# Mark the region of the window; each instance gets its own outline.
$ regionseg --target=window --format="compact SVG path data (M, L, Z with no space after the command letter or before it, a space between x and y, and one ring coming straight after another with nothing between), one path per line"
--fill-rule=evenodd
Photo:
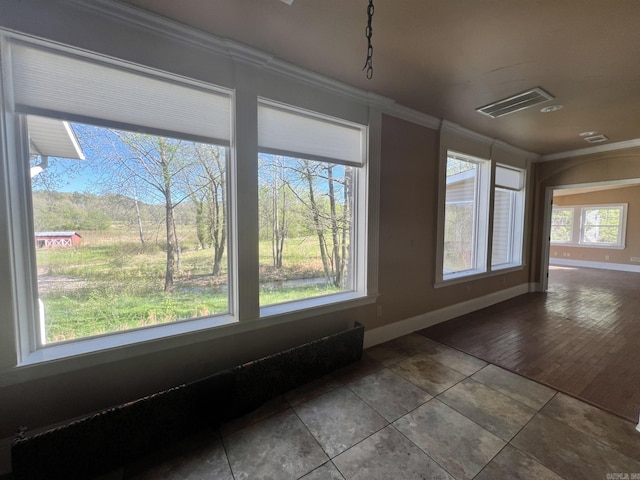
M28 121L33 157L31 170L33 227L35 237L41 345L49 344L189 319L229 313L227 253L226 147L148 134L29 116ZM76 141L79 148L75 158L45 157L42 152L56 154L54 146L43 145L47 133L60 124L67 126L70 138L58 137L56 141Z
M613 204L611 205L569 206L554 206L552 210L551 243L573 246L606 247L611 248L624 248L625 240L627 204Z
M23 251L23 256L34 258L35 289L30 296L37 300L37 324L23 329L36 332L35 348L150 326L229 313L227 253L226 175L230 137L230 94L212 87L183 82L169 82L128 69L14 42L11 46L12 94L16 117L23 125L23 143L28 144L32 222L28 227L35 252Z
M363 127L264 100L259 103L258 118L259 142L260 296L261 307L356 290L364 284L364 278L353 267L364 260L365 245L356 243L358 238L364 238L364 232L359 230L357 217L366 213L356 192L363 190L364 168L364 153L363 148L365 131Z
M524 215L524 171L506 166L497 165L495 177L493 223L492 258L492 269L505 268L522 264L522 242Z
M572 243L573 239L574 208L553 207L552 211L551 230L550 239L551 243Z
M510 166L499 164L495 166L495 180L491 183L491 161L447 150L443 232L442 243L442 281L457 281L465 277L518 266L522 265L525 194L525 170ZM493 202L490 201L490 191L493 190Z
M234 94L231 90L84 53L58 50L3 37L3 94L7 100L0 126L7 155L2 150L3 198L1 221L12 248L7 249L16 287L11 295L18 313L16 363L32 363L156 339L261 317L300 318L312 307L319 313L368 302L368 271L377 271L367 243L376 235L368 230L368 126L244 94L243 101L251 100L258 114L234 121ZM349 113L365 122L368 106ZM242 149L233 148L232 138L242 138ZM373 115L373 129L379 129L379 116Z
M603 206L583 207L581 210L581 230L580 243L585 245L598 246L624 247L624 236L626 224L626 207L622 205L612 205L610 206Z
M490 161L452 152L448 152L446 172L445 215L444 238L443 273L445 279L485 271L486 267L487 224L489 173Z

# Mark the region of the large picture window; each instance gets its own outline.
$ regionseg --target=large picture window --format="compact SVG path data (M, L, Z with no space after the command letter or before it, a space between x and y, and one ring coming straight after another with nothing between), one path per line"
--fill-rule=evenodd
M176 78L170 80L136 69L13 41L2 66L9 74L13 118L20 134L15 151L24 160L20 168L8 166L15 180L26 185L23 190L28 198L27 224L15 225L30 239L17 250L17 262L30 267L18 270L24 280L19 289L25 292L19 325L22 355L58 344L200 318L210 318L230 313L227 256L227 166L231 136L231 93L212 86Z
M259 149L260 285L260 306L266 306L356 290L365 282L354 268L356 264L362 264L365 246L356 240L364 238L364 232L358 230L358 217L364 215L365 210L357 194L364 179L364 131L363 127L268 101L263 99L258 108Z
M30 116L29 120L32 155L31 173L34 239L36 248L40 338L43 345L195 318L228 313L226 173L227 149L221 146L173 138ZM59 137L55 141L78 142L78 158L60 158L54 145L46 145L45 133L53 134L59 124L64 124L69 138Z
M16 363L32 363L141 342L243 321L278 316L277 322L300 317L312 307L317 314L367 300L368 242L368 126L245 94L259 115L236 113L232 90L96 56L3 39L2 63L6 122L0 123L9 154L2 156L6 207L2 228L9 235L17 331ZM233 139L242 138L242 150L233 144ZM257 159L246 152L259 152Z

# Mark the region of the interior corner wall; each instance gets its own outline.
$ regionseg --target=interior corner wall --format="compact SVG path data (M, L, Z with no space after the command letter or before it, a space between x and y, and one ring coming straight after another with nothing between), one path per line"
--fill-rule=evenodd
M597 153L558 160L542 162L535 164L536 189L534 215L534 231L544 232L545 194L548 188L572 185L591 185L640 178L640 148L630 148L628 149ZM541 235L537 235L532 238L533 242L531 253L532 264L531 275L532 281L537 281L541 278L543 253L542 249L545 244Z
M370 329L392 325L407 319L432 312L464 302L528 283L528 267L516 271L506 272L457 284L435 287L437 228L438 178L440 143L440 132L435 131L391 116L384 115L382 125L382 153L380 199L380 231L379 284L381 315L367 320L365 325Z

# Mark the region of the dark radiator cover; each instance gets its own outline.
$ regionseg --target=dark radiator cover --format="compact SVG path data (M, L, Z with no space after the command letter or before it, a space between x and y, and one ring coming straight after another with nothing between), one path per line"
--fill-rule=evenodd
M115 407L33 436L24 431L15 437L12 447L13 479L56 479L89 478L107 472L179 439L203 427L215 427L223 422L253 410L266 401L293 388L360 359L363 347L364 327L357 322L353 328L234 368L191 383L182 385L132 402Z

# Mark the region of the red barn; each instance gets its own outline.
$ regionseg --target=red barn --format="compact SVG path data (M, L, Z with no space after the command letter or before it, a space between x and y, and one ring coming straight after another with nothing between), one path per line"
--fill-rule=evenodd
M79 245L81 241L81 237L78 233L71 231L67 232L35 232L36 248L55 247L70 247Z

